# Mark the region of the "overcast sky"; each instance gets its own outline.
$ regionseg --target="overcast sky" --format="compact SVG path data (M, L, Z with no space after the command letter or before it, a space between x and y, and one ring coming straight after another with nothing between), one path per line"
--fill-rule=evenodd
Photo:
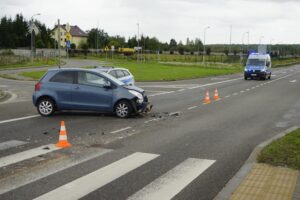
M243 33L250 31L250 43L259 43L260 37L263 43L282 43L300 43L300 0L84 0L0 0L0 16L4 15L14 17L15 14L22 13L28 20L34 13L42 13L37 18L52 29L58 18L64 23L68 22L72 25L77 25L84 30L88 30L99 25L99 28L103 29L111 35L132 36L137 35L137 23L140 23L140 32L150 36L155 36L162 41L168 41L172 38L185 43L187 37L193 39L196 37L203 39L203 31L206 26L212 27L207 31L206 42L210 44L221 43L229 43L230 33L230 25L232 25L232 43L242 43L243 34L246 44L248 35Z

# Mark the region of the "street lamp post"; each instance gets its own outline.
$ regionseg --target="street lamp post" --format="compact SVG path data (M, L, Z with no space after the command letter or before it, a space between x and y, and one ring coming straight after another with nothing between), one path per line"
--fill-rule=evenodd
M32 15L30 22L31 20L31 62L33 62L34 52L33 36L33 23L34 25L33 17L35 16L42 15L39 13Z
M203 45L203 63L205 63L205 47L206 33L207 29L211 28L208 26L206 28L205 26L204 32Z

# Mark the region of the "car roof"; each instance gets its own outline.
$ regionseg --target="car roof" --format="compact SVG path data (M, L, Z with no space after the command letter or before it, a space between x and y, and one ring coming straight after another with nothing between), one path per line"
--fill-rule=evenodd
M102 74L101 73L101 71L92 69L75 68L58 68L56 69L50 69L47 71L55 71L53 72L58 71L56 72L63 71L79 71L92 72L90 71L94 72Z
M249 55L249 59L266 59L270 58L270 55L268 54L262 54L254 53L256 54L251 54Z

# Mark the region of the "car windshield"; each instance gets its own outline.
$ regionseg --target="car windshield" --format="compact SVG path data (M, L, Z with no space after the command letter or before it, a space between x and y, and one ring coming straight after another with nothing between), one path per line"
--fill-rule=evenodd
M106 77L110 80L111 80L119 85L125 85L125 84L116 78L107 73L101 73L102 75Z
M265 66L265 60L261 59L248 59L247 64L249 66Z

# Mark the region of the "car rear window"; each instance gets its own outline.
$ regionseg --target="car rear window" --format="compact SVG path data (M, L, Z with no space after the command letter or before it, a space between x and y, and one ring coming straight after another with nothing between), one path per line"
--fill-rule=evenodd
M125 76L125 75L122 70L116 70L117 78L121 78Z
M62 71L64 72L60 72L54 75L50 80L50 82L68 83L74 83L75 76L75 72L71 71Z
M130 76L129 72L125 70L123 70L123 72L125 75L126 76Z
M111 71L107 74L109 74L114 77L117 77L116 71L114 70L112 71Z

